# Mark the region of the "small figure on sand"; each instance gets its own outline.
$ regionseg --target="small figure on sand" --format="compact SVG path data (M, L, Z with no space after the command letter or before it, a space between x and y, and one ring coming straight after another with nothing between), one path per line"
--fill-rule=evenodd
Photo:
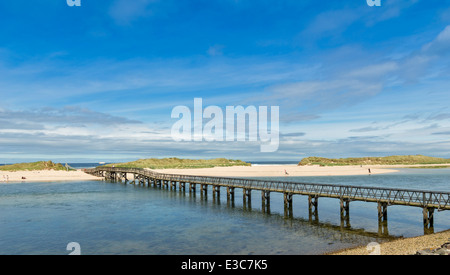
M289 174L285 169L284 171L285 175L289 175Z
M371 173L371 169L369 167L368 171L370 175Z

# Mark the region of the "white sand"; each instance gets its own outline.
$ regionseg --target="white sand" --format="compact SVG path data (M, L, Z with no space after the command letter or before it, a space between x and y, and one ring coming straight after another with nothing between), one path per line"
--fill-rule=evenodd
M4 171L0 171L0 183L24 182L49 181L59 181L94 180L100 180L102 179L85 173L81 170L73 171L65 171L43 170L38 171L18 171L14 172ZM23 176L26 179L22 179Z
M392 169L388 169L384 166L333 166L326 167L314 166L281 165L255 165L253 166L244 166L222 167L211 168L191 169L157 169L153 171L162 173L175 174L196 175L226 177L266 177L311 176L328 176L351 175L369 175L369 169L371 170L371 174L378 174L399 172L398 170ZM289 174L285 175L285 170Z

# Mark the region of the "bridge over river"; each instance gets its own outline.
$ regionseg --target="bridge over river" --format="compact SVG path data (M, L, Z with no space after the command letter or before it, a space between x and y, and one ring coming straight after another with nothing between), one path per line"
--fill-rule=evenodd
M292 204L294 195L303 195L308 196L308 201L310 217L318 216L318 201L320 197L336 198L340 200L340 207L341 223L349 223L349 205L351 201L377 202L379 228L387 227L387 207L393 205L401 205L423 208L423 221L425 233L433 232L434 216L435 210L439 211L450 210L450 192L443 192L387 188L341 185L275 181L276 180L261 180L244 178L222 177L198 176L158 173L148 169L132 168L99 167L92 169L86 169L85 172L108 180L121 181L128 181L128 174L133 174L133 181L143 185L154 186L160 186L176 190L178 185L179 190L185 191L187 183L189 192L196 192L197 185L199 185L201 194L206 196L208 192L208 186L212 186L213 196L220 196L221 188L227 188L227 199L233 201L236 187L242 189L244 205L251 202L252 191L261 191L262 210L270 212L270 193L275 192L284 194L284 210L286 216L292 216Z

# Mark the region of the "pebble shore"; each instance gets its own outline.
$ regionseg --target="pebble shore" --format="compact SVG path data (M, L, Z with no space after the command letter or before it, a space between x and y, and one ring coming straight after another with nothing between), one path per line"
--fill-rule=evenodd
M428 249L435 249L441 247L442 245L450 240L450 229L445 231L433 234L409 238L402 239L398 239L393 241L380 244L380 250L379 248L380 255L415 255L418 251ZM365 246L329 253L327 255L369 255L369 251L366 246Z

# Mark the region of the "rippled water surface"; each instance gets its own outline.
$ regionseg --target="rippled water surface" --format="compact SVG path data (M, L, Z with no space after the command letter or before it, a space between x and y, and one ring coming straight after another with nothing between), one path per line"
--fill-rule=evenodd
M235 203L227 203L226 190L222 190L220 198L213 198L210 189L207 198L198 194L127 184L90 181L86 182L60 182L0 184L0 254L69 254L65 247L71 242L79 242L82 254L291 254L317 254L357 245L365 245L373 241L383 242L391 238L416 236L424 233L421 208L402 206L388 206L388 226L381 230L378 225L376 203L350 202L350 224L341 224L339 212L339 199L319 198L318 217L309 217L306 196L293 196L293 218L285 217L282 194L272 193L270 213L263 213L261 205L260 192L253 191L251 205L244 205L241 191L236 189ZM450 169L403 169L400 173L383 175L324 177L284 177L279 180L399 188L450 192ZM450 229L450 211L435 212L434 232Z

